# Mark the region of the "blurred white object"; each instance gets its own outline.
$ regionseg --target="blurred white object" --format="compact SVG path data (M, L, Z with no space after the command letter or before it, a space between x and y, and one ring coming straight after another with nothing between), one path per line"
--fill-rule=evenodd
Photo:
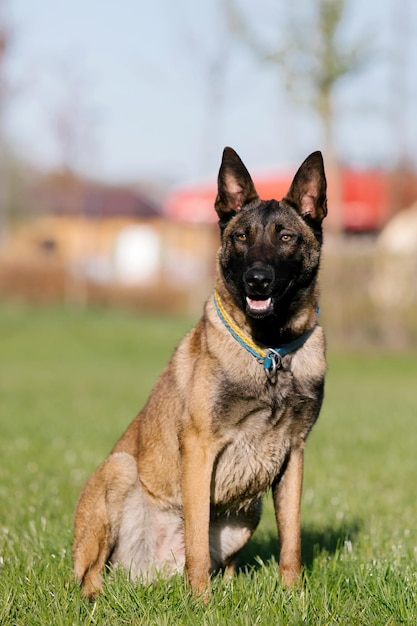
M161 254L161 247L160 238L156 231L150 225L138 225L124 228L117 236L115 241L113 262L114 270L114 277L117 281L127 285L142 285L151 283L157 279L160 270Z

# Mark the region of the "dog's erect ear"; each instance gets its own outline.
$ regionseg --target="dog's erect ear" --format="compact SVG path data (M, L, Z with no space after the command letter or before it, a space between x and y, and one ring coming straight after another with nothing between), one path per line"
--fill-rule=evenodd
M327 205L326 190L327 186L322 155L318 150L306 158L298 170L292 182L291 186L284 199L294 206L303 217L308 217L320 223L327 214Z
M250 175L248 171L238 155L232 148L226 147L224 150L218 177L218 192L215 203L215 208L219 217L219 223L221 227L225 226L232 216L242 209L245 205L259 198Z

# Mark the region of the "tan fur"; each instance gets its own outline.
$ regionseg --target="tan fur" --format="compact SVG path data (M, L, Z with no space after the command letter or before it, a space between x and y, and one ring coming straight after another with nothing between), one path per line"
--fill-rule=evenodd
M290 585L299 574L301 566L300 533L300 503L302 484L304 443L322 404L317 391L325 375L324 336L319 325L296 352L285 357L276 382L271 384L257 360L234 339L218 316L212 296L207 301L203 316L195 328L184 337L155 386L145 406L116 444L109 456L88 480L80 496L75 515L73 553L75 575L86 598L93 599L102 589L102 569L107 562L120 563L133 575L148 581L158 572L168 575L185 568L192 588L197 593L207 592L210 572L220 568L233 572L235 556L250 538L259 521L262 495L271 485L281 544L280 570L285 583ZM250 334L252 325L232 297L220 268L224 246L220 249L216 288L224 305L241 329ZM292 317L293 332L303 332L315 324L317 287L314 280L300 310ZM247 184L253 201L253 187L246 180L241 184L232 177L229 195Z

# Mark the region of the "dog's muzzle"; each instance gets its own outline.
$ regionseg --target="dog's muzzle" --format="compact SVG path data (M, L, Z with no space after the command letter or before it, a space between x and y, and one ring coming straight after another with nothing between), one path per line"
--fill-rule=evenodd
M262 317L273 312L273 299L271 295L271 289L275 279L275 275L273 270L270 266L253 265L244 273L244 283L246 294L246 303L247 313L254 317Z
M244 277L244 281L247 292L253 295L254 297L259 295L261 297L269 294L270 290L275 278L274 270L268 266L258 266L254 265L245 272Z

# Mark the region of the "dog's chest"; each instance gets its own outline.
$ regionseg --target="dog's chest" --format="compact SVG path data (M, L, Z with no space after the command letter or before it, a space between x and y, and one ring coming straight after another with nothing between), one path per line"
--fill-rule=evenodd
M263 494L272 483L283 464L290 446L290 437L284 432L278 433L273 429L260 428L252 425L252 427L239 430L231 441L226 445L217 458L213 471L212 492L212 500L214 504L227 508L244 507L255 498ZM259 415L260 420L267 417Z
M219 397L213 417L213 426L219 437L226 442L216 461L214 469L212 499L215 504L234 507L236 502L244 505L263 493L272 483L279 472L293 443L306 435L311 426L307 422L302 415L303 400L299 395L291 372L281 372L277 382L274 386L262 379L262 384L238 383L225 379L220 386Z

